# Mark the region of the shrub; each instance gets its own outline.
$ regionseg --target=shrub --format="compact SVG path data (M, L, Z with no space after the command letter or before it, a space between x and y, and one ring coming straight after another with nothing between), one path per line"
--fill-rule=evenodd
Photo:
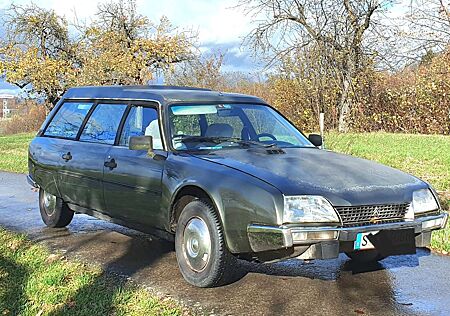
M27 132L33 132L38 130L42 124L45 119L47 114L45 106L37 104L30 101L24 102L22 113L14 115L12 118L4 121L0 131L3 134L8 135Z

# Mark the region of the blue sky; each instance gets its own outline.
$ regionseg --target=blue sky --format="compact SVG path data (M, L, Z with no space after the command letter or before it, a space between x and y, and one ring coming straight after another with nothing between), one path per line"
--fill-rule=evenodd
M142 14L148 16L151 20L156 21L163 15L167 16L172 23L180 29L193 30L198 33L201 52L220 51L226 54L223 70L232 70L250 72L261 69L263 65L256 62L250 55L249 51L241 47L243 37L249 33L253 26L250 22L251 17L245 15L242 8L235 8L239 0L141 0L137 0L138 11ZM76 17L81 21L89 22L95 13L98 5L103 0L33 0L34 3L42 7L54 9L57 13L66 17L69 21L73 21ZM13 2L17 4L29 4L31 0L0 0L0 10L6 8ZM0 93L11 87L4 82L0 82Z
M163 15L167 16L172 23L180 29L192 30L198 33L201 52L218 51L226 54L223 70L237 70L245 72L251 72L257 70L259 66L245 49L240 47L243 37L250 32L252 26L241 8L236 8L237 0L197 0L193 1L179 0L167 0L153 1L137 0L138 11L142 14L148 16L151 20L156 21ZM89 22L95 13L100 0L34 0L33 2L42 7L54 9L59 14L65 16L70 22L76 18ZM8 7L12 1L0 0L0 10ZM14 0L14 4L28 4L31 0ZM5 83L0 83L0 92L9 86Z

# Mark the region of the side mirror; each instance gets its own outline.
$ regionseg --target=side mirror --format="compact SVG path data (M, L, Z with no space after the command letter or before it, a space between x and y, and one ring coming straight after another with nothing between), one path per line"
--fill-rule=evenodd
M150 152L153 150L153 143L152 136L131 136L129 140L129 149L132 150L146 150Z
M309 134L308 138L312 144L318 147L322 146L323 143L321 135L315 134Z

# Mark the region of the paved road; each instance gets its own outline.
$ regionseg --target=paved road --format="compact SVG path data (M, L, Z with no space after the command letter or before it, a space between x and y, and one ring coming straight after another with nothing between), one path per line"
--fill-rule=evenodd
M389 258L370 268L354 266L344 255L335 260L306 262L294 260L273 264L242 263L247 274L238 282L224 287L213 289L197 289L184 282L178 270L173 245L141 233L83 215L76 215L72 223L65 229L53 230L45 227L40 218L37 206L37 193L31 191L25 180L25 176L0 172L0 226L28 234L35 241L44 244L52 249L64 252L67 257L99 264L108 270L128 276L133 280L162 294L172 297L188 306L200 307L207 313L219 315L279 315L284 314L307 315L450 315L450 257L436 255L421 249L417 255Z

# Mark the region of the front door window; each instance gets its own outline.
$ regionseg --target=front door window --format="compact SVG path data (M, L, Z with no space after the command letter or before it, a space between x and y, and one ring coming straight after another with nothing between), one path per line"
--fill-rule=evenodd
M152 136L153 142L153 148L158 150L162 150L163 148L158 118L158 113L155 108L139 106L133 106L130 111L123 127L122 134L120 138L119 145L124 146L129 146L129 138L133 136Z

